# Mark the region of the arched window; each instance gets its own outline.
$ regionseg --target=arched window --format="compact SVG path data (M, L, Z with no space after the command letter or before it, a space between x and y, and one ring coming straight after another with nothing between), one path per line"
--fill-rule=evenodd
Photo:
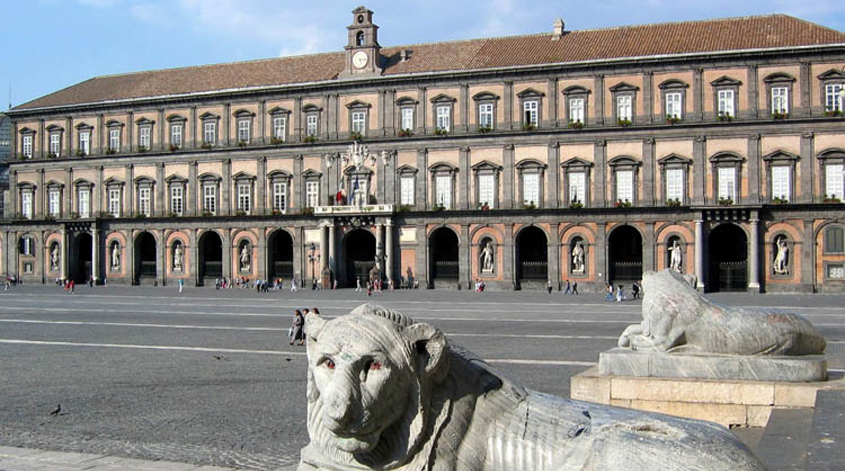
M365 41L365 36L363 31L359 31L356 36L356 45L359 46L363 46Z

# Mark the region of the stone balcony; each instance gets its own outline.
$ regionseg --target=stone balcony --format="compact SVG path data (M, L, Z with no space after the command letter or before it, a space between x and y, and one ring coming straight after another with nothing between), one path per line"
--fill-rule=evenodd
M392 214L396 206L392 204L369 204L367 205L348 205L326 206L319 206L315 207L314 214L317 216L327 216L334 215L338 216L351 215L375 215Z

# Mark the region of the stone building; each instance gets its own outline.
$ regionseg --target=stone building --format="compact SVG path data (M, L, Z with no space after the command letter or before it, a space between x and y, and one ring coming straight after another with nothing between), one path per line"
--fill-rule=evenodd
M699 287L707 290L842 291L845 286L845 246L843 86L845 82L845 34L785 15L571 31L558 19L551 33L381 48L371 10L353 10L347 43L341 52L97 77L14 108L9 203L0 228L0 272L36 282L92 276L110 283L206 284L216 278L338 280L342 287L373 276L435 288L471 288L477 278L500 289L558 286L577 280L581 289L601 290L608 279L627 285L644 271L672 267L697 276Z
M8 161L11 151L11 120L5 115L0 112L0 214L4 214L5 195L8 189Z

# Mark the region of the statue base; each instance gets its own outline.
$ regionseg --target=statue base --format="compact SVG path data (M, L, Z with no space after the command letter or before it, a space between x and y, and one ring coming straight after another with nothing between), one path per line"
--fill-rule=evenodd
M607 375L635 377L687 378L722 380L770 381L783 382L815 382L827 380L827 358L823 355L789 356L746 356L703 354L686 354L643 352L622 348L616 348L600 353L598 371L600 375Z

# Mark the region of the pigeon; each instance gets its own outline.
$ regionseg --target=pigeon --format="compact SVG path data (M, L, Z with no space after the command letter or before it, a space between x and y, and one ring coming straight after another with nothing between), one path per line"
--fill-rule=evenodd
M228 358L224 356L218 355L214 355L214 358L217 360L228 361Z
M50 413L51 416L55 416L59 415L62 409L61 405L59 403L56 408L52 411Z

